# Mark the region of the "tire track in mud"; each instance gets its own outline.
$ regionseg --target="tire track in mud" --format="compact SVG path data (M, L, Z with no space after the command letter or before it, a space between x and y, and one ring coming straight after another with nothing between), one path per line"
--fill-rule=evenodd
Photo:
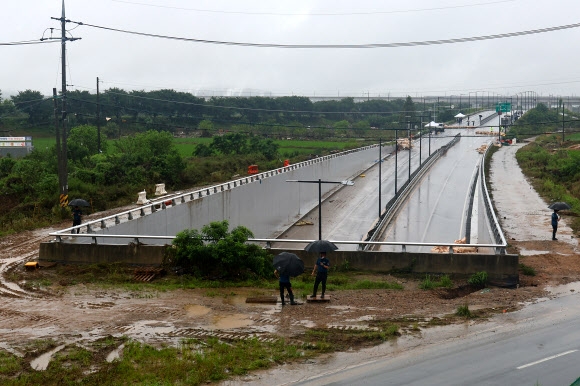
M48 241L51 237L46 235L55 229L44 229L36 231L23 233L5 237L0 242L0 247L2 251L0 258L0 296L23 298L36 298L40 296L38 292L30 292L20 287L17 283L11 282L6 279L6 274L20 264L22 264L26 261L31 260L39 255L39 245L41 241Z

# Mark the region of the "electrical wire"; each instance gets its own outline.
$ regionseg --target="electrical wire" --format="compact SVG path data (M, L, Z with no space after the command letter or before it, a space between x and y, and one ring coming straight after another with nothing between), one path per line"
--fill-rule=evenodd
M263 48L307 49L360 49L383 48L390 48L437 45L461 43L516 37L558 31L580 27L580 23L515 32L460 38L410 42L388 43L350 44L287 44L265 43L238 42L187 38L132 31L66 20L70 22L98 29L135 35L181 41L206 44Z
M517 0L502 0L489 2L457 5L442 7L423 8L388 11L377 11L341 12L323 12L301 13L258 12L238 11L212 10L181 7L177 7L162 5L149 4L137 2L118 0L112 0L114 2L160 8L191 11L207 13L246 15L280 16L343 16L366 15L374 15L393 14L408 13L427 12L463 8L468 8L512 2Z
M22 41L14 42L0 43L0 46L9 46L26 45L39 44L52 43L56 43L59 41L53 40L48 40L44 41L38 40L30 40L28 41Z

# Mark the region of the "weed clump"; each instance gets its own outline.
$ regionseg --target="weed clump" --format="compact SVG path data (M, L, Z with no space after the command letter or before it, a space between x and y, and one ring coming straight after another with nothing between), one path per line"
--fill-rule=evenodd
M467 304L460 306L457 308L456 315L462 317L466 318L470 318L473 316Z

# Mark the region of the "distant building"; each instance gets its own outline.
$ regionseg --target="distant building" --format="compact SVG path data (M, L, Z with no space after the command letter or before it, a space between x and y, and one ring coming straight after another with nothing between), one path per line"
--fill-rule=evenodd
M33 151L32 137L0 137L0 157L5 157L10 155L13 158L21 158L29 154Z

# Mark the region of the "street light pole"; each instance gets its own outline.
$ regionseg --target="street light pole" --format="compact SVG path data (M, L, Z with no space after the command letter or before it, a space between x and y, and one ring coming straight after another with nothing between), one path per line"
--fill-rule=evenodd
M322 205L321 198L322 194L321 193L321 186L323 183L332 184L340 184L350 186L354 186L354 181L349 180L339 181L323 181L320 179L316 180L286 180L286 182L312 183L318 183L318 203L319 225L319 240L323 239L322 238L322 220L321 203Z
M394 183L395 191L395 197L397 194L397 186L398 166L398 153L399 149L398 138L398 131L396 128L395 133L396 133L395 142L396 146L395 149L395 185Z

